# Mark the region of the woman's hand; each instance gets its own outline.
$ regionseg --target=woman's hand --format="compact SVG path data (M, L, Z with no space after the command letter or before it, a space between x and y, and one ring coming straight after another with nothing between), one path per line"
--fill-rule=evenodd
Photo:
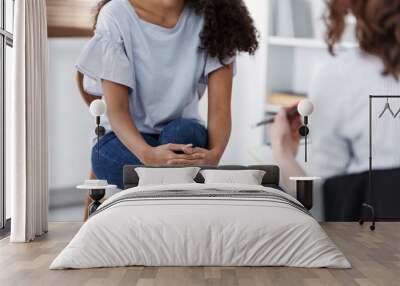
M179 160L190 161L202 160L205 157L199 153L194 153L186 154L185 150L188 150L192 148L192 145L172 144L168 144L155 147L150 147L142 153L144 154L140 157L143 159L141 160L144 165L151 166L179 165L181 165ZM177 152L181 153L183 154L177 154Z
M194 148L190 147L185 147L183 150L186 156L189 156L198 157L200 158L192 159L173 159L169 161L170 166L171 165L192 166L217 166L220 160L221 156L218 152L212 150L208 150L203 148L199 148L199 147Z
M299 129L301 126L301 118L297 117L289 122L287 115L287 109L282 109L275 118L274 123L268 126L268 132L270 136L273 152L275 157L281 158L285 158L290 160L294 160L298 154L299 144L301 137L299 133Z
M271 140L273 152L274 162L276 164L280 167L282 180L281 185L288 193L295 197L296 197L296 189L294 184L289 178L293 176L304 176L306 175L301 166L297 163L296 158L298 151L301 137L299 133L299 129L301 126L301 119L299 115L296 119L289 120L287 116L287 110L283 109L277 114L273 124L268 125L268 130Z

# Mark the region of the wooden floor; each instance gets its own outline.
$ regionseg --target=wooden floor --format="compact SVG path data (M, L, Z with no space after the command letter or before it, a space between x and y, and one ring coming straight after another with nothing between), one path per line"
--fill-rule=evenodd
M8 238L0 241L0 286L35 285L69 286L82 285L138 285L142 286L165 285L169 286L190 285L225 285L230 286L241 285L245 286L278 285L381 285L385 286L400 285L400 223L379 223L375 232L369 231L368 226L360 226L355 223L329 223L323 224L324 228L344 253L353 265L353 269L347 270L319 269L306 269L275 267L266 268L262 267L244 267L240 268L228 267L221 268L213 267L163 268L149 267L151 268L138 267L103 269L52 271L48 270L49 264L79 229L81 223L51 223L48 235L30 244L10 244Z

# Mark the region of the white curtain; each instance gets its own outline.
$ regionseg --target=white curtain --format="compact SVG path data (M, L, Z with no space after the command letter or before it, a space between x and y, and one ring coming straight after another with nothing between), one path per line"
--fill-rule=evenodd
M47 37L46 0L17 0L15 4L14 59L13 82L13 91L10 98L6 98L9 107L6 113L6 161L7 167L6 176L7 186L11 191L12 208L11 213L11 234L10 241L15 242L27 242L32 240L46 232L48 228L47 216L48 212L48 202L47 113L47 82L48 62Z

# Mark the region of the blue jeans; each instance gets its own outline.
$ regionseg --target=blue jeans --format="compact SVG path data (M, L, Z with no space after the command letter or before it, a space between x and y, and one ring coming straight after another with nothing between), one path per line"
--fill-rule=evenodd
M98 179L107 180L109 184L117 185L121 189L123 189L123 167L126 165L143 165L140 161L132 152L128 150L112 131L100 139L99 146L100 147L99 158L97 155L97 143L92 149L92 154L91 158L93 171ZM167 125L159 135L142 133L143 138L150 146L154 147L170 143L181 144L193 144L195 147L208 148L208 133L206 128L194 120L184 119L179 119L171 122Z

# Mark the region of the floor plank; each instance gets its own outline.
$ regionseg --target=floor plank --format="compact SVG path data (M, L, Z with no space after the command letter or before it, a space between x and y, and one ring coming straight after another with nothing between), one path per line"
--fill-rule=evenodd
M368 225L360 226L356 223L323 223L322 225L331 238L345 254L352 264L353 268L348 270L332 269L312 269L273 267L168 267L133 267L105 269L71 270L53 271L48 270L49 265L54 258L67 244L81 226L79 222L67 223L50 223L50 230L48 234L29 244L10 244L8 238L0 240L0 285L5 286L30 285L34 286L39 285L64 285L68 286L77 285L125 285L148 286L179 286L183 285L204 286L215 286L219 285L236 286L296 285L314 286L327 285L390 286L399 285L400 275L400 223L393 222L387 223L378 223L375 233L368 230Z

